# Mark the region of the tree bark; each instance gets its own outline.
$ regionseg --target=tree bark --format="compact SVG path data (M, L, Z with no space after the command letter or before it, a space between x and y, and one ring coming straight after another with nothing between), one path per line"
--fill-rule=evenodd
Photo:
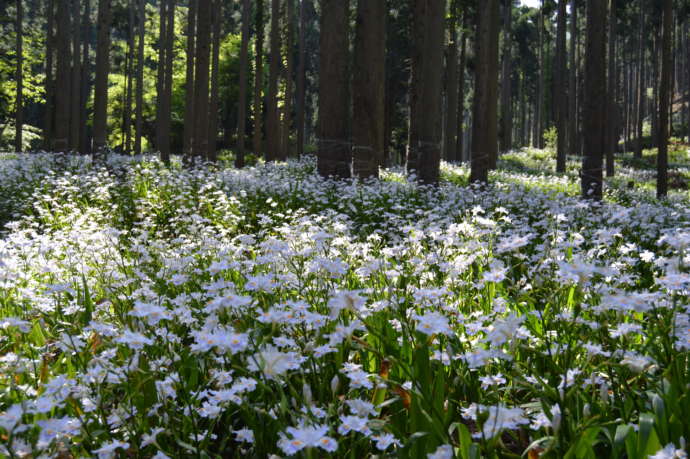
M15 152L23 152L23 13L22 0L16 0L16 26L15 30L16 36L16 90L15 113Z
M458 7L457 0L453 0L451 4L451 10L449 16L448 25L450 38L446 50L446 72L445 76L446 98L445 110L446 114L444 134L444 148L443 155L446 160L450 162L457 162L458 106L458 44L457 21Z
M166 55L165 57L167 34L167 10L168 0L159 0L159 27L158 50L157 75L156 88L157 97L156 112L156 146L160 153L163 160L168 156L168 152L164 147L164 135L163 131L164 127L164 123L163 119L164 113L165 85L165 69Z
M513 140L512 136L513 124L512 101L512 11L513 0L506 0L504 6L504 34L502 64L501 97L501 115L500 120L501 124L499 141L501 152L507 152L512 148ZM565 69L563 69L563 75L565 75ZM566 0L560 0L562 3Z
M222 0L215 0L213 8L214 12L212 22L213 42L211 80L211 91L209 107L209 151L208 156L211 161L217 161L218 108L218 85L220 45L222 9Z
M123 120L124 142L124 153L128 155L131 153L132 129L131 131L132 121L132 108L134 61L134 4L133 0L129 0L128 5L127 56L125 62L125 77L126 81L125 90L125 102Z
M467 13L463 12L463 28L461 38L461 42L460 59L458 71L458 93L457 124L457 136L456 156L459 161L467 161L468 159L465 154L465 147L464 138L465 132L464 128L465 108L465 76L466 68L467 46L467 33L465 29L467 26Z
M94 149L97 154L101 154L107 144L107 116L108 94L108 77L110 66L109 58L110 50L110 33L111 11L111 4L110 0L99 0L98 15L97 47L96 62L96 74L94 92L94 119L93 123Z
M385 0L359 0L357 6L357 14L354 53L353 92L353 124L352 129L353 145L352 149L353 163L353 174L358 177L378 177L379 166L383 164L385 104L385 49L386 43L385 30L387 9Z
M195 61L195 71L194 112L195 128L193 144L193 153L195 157L209 159L208 131L209 127L209 76L211 33L211 0L198 0L198 16Z
M187 27L187 35L186 58L185 103L183 137L183 155L188 159L192 156L194 132L195 128L194 108L195 66L195 42L198 0L189 0L188 8Z
M569 145L568 149L571 155L575 155L578 151L577 142L578 138L577 83L577 43L578 39L577 10L578 2L575 0L570 0L571 11L570 30L570 62L568 90L569 100L568 106L569 110L569 122L568 135Z
M607 95L608 105L606 125L607 126L606 165L606 177L613 177L615 173L615 154L617 142L617 87L616 58L616 41L617 27L616 4L616 0L609 0L609 21L608 73Z
M136 111L134 153L139 156L142 152L142 139L143 117L143 83L144 55L144 36L146 20L145 9L145 0L138 0L138 37L137 60L136 83Z
M54 95L53 62L55 37L54 36L54 19L55 15L54 0L48 0L47 7L46 56L45 105L45 109L43 125L43 149L48 150L53 149L53 144L54 110L55 106Z
M556 98L555 102L557 115L556 117L557 127L557 158L556 172L563 174L566 170L567 126L567 104L566 93L564 89L566 86L566 74L567 70L566 63L566 4L567 0L559 0L558 6L557 29L556 62L555 82L556 88L555 94Z
M256 26L255 55L255 74L254 97L254 124L253 147L255 154L260 156L263 150L263 106L262 108L264 78L263 73L264 20L264 0L256 0Z
M286 160L291 154L290 134L292 126L292 104L293 98L294 48L294 21L295 17L294 10L294 0L286 0L287 3L286 8L286 31L287 35L286 40L285 95L284 102L282 127L281 154L279 159Z
M349 0L321 0L320 45L318 148L317 170L322 177L332 176L338 178L350 177L350 164L351 160L349 136L349 107L350 103L348 87L349 83L348 75L349 45L348 41L349 15Z
M249 62L248 49L250 37L250 15L251 5L250 0L242 0L242 33L240 55L239 94L237 142L237 155L235 159L235 167L240 168L244 167L245 161L245 145L246 131L247 105L248 68Z
M639 6L639 28L640 32L639 36L638 51L637 59L639 67L637 89L637 99L635 105L635 131L636 139L634 157L640 159L642 158L643 142L643 125L646 94L645 91L646 87L645 80L645 64L644 60L645 56L645 25L644 4L642 0Z
M475 57L475 91L473 109L473 120L470 182L479 182L484 184L488 182L488 173L497 154L497 102L498 80L497 76L498 60L498 31L499 27L498 0L485 0L479 8L479 12L475 44L476 48Z
M70 94L71 98L70 107L70 150L76 152L79 150L80 140L80 122L81 100L81 59L80 36L82 31L80 21L81 17L81 13L78 0L73 0L71 8L73 17L72 22L72 69Z
M600 0L587 0L587 33L585 83L585 114L584 118L585 148L582 171L582 189L583 197L591 199L602 200L602 191L603 173L602 169L605 146L605 111L601 109L601 101L606 100L606 33L605 29L606 15L606 3Z
M310 6L312 0L301 0L300 5L299 53L299 60L297 76L296 93L296 117L297 155L302 156L304 152L305 134L305 116L306 94L306 61L307 57L306 48L306 29L308 25L306 9L308 2Z
M545 64L544 59L544 0L541 0L538 22L538 52L539 66L537 92L537 104L535 116L535 128L534 147L539 148L544 148L543 138L544 114L544 68Z
M269 68L269 82L267 99L266 140L266 161L272 161L281 158L280 143L281 138L280 131L280 126L278 108L278 83L281 61L280 36L279 20L280 14L280 0L272 0L271 7L270 57Z
M79 125L80 130L79 134L80 142L79 150L82 154L86 154L90 153L90 149L89 136L87 126L88 117L87 108L88 99L90 91L90 82L91 68L89 60L89 52L91 36L90 17L90 0L85 0L82 22L82 53L81 76L80 106Z
M413 25L412 34L413 40L410 94L410 126L407 156L407 171L415 171L419 182L426 184L437 184L439 178L442 135L442 101L441 97L442 73L438 71L443 67L443 51L445 0L414 0L413 5Z
M58 50L56 88L55 129L55 142L54 147L55 151L64 152L68 150L69 146L70 125L71 81L70 20L69 5L67 1L59 1L57 11L57 44Z
M166 11L167 17L166 25L165 48L165 60L164 64L163 79L162 122L162 158L164 163L168 164L171 151L171 123L172 115L171 111L172 103L173 65L174 23L175 19L175 0L169 0Z
M659 139L657 162L657 198L662 198L667 196L668 192L668 149L669 127L669 105L672 101L671 87L672 69L672 43L673 9L672 0L663 0L662 45L662 60L661 79L659 87L659 126L658 141Z

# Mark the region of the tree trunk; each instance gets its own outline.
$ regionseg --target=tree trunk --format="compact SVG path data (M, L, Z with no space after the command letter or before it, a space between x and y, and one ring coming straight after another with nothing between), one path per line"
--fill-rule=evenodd
M296 90L297 94L296 107L297 154L301 157L304 152L305 134L305 116L306 94L306 60L307 56L306 49L306 37L307 17L306 10L307 4L312 0L302 0L300 3L300 19L299 42L299 59Z
M174 33L175 9L175 0L168 0L167 10L166 8L167 20L165 28L166 32L164 43L165 49L165 58L163 76L163 88L162 111L162 139L161 150L164 163L168 163L171 150L171 119L173 72L173 55Z
M198 15L195 60L195 71L194 112L195 128L193 144L193 153L195 157L209 159L209 143L208 139L209 125L209 77L211 32L212 0L198 0Z
M537 109L535 115L535 137L534 139L536 148L544 148L543 138L544 114L544 68L545 64L544 59L544 0L541 0L541 3L539 11L538 30L538 49L539 69L538 76L537 99Z
M640 32L639 37L637 62L639 66L637 90L637 98L635 106L635 133L636 139L634 157L640 159L642 158L643 142L643 129L644 111L646 95L645 72L645 64L644 59L645 57L644 46L646 38L645 35L645 26L644 3L640 1L639 10L639 28Z
M278 106L278 83L281 61L280 38L279 18L280 16L280 0L272 0L271 7L270 57L269 72L269 81L267 101L266 145L266 160L270 161L275 160L281 157L280 144L281 139Z
M387 10L385 0L359 0L357 6L357 14L354 50L353 95L353 124L352 129L353 145L352 149L353 161L353 174L358 177L378 177L379 166L383 164L385 103L385 26Z
M139 156L142 152L142 139L143 117L143 72L145 63L144 60L144 36L146 20L145 9L145 0L138 0L138 40L137 59L136 82L136 111L134 153Z
M16 36L16 91L15 114L15 152L23 152L23 61L23 13L22 0L16 0L16 26L15 30Z
M582 193L585 198L600 200L602 196L603 166L603 153L605 149L605 111L601 109L601 101L606 100L606 33L605 29L606 17L606 3L600 0L587 0L587 33L585 83L585 111L584 120L585 148L582 172Z
M443 155L446 160L450 162L457 162L458 106L458 44L457 21L458 7L457 0L453 0L451 4L451 8L448 25L450 37L446 52L446 74L445 78L446 94L446 105L445 109L446 115L444 134L444 150Z
M616 110L617 104L616 100L617 96L616 85L617 78L616 67L616 38L617 28L616 5L615 0L609 0L609 18L608 75L607 94L608 106L606 124L607 128L606 135L606 177L613 177L615 173L615 153L617 141L617 127Z
M563 174L566 170L567 126L567 101L565 89L567 80L566 53L566 4L567 0L559 0L558 6L557 29L556 58L555 84L557 88L555 92L556 99L554 101L557 114L556 118L557 126L557 159L556 172Z
M85 0L82 22L82 47L81 82L79 120L79 124L80 130L79 134L80 142L79 150L82 154L86 154L90 153L90 149L89 136L87 128L88 115L87 110L87 106L90 89L90 82L91 68L89 60L89 52L91 36L90 17L90 0Z
M502 63L501 98L501 108L500 151L507 152L512 148L513 141L512 136L513 125L512 100L512 17L513 0L506 0L504 7L504 35ZM565 75L565 68L562 74ZM563 2L566 0L559 0Z
M109 59L110 47L110 37L111 5L110 0L99 0L98 15L97 47L96 62L96 73L94 93L94 119L93 123L94 149L96 153L100 155L107 144L107 116L108 94L108 77L110 65Z
M286 30L287 35L286 40L286 45L285 90L282 127L281 131L282 135L280 154L279 160L286 160L292 153L291 149L290 134L292 126L292 107L294 87L293 79L294 69L294 22L295 18L294 5L294 0L286 0L286 15L287 19Z
M160 153L162 158L168 157L168 152L163 145L164 141L163 136L164 123L163 118L164 113L165 75L165 57L167 33L167 10L168 0L159 0L159 27L158 50L157 75L156 88L157 99L156 110L156 146Z
M47 7L46 56L45 105L45 109L43 127L43 148L50 151L53 147L54 107L55 109L54 92L53 66L54 46L55 39L54 32L54 19L55 15L54 0L48 0Z
M72 67L70 97L71 95L70 110L70 150L76 152L79 150L80 136L81 82L81 59L80 36L82 31L80 22L81 16L81 12L79 7L80 1L74 0L72 2Z
M214 13L212 21L213 43L211 81L211 91L209 109L209 151L208 156L211 161L217 161L218 108L218 91L219 59L221 31L222 5L222 0L215 0L213 8Z
M473 118L471 164L470 182L488 183L488 171L492 168L494 159L497 155L497 102L498 80L497 76L498 62L498 31L499 27L498 0L487 0L481 3L478 17L477 32L475 40L476 51L475 56L475 91L473 109Z
M464 138L465 132L464 128L465 106L465 77L466 67L467 45L467 33L465 29L467 26L467 15L466 11L463 15L463 28L461 38L461 42L460 59L458 73L458 84L457 135L456 157L461 161L467 161L468 159L465 154L465 149Z
M70 95L71 89L71 65L70 38L70 18L69 5L67 1L59 1L57 11L57 46L58 50L56 86L55 133L55 142L54 147L55 151L63 152L67 151L69 147L70 119L71 112L70 107L71 99Z
M321 0L320 47L318 145L318 155L317 166L319 174L324 177L333 176L337 178L345 178L350 176L350 171L349 112L349 80L348 76L349 46L348 40L349 16L349 0Z
M577 40L578 42L577 8L578 2L575 0L570 0L571 13L570 28L570 62L568 90L569 100L568 106L569 110L569 122L568 135L569 145L568 149L571 155L577 154L578 129L577 122L578 118L577 103Z
M660 66L659 57L662 52L661 41L662 43L661 37L658 30L655 33L654 44L654 55L651 63L653 67L652 83L653 92L652 99L653 97L652 105L653 109L651 111L652 115L651 126L651 148L658 147L659 145L659 109L659 77L659 70Z
M188 159L192 156L194 132L195 128L194 105L195 100L194 96L195 80L194 70L195 68L195 47L197 12L199 0L189 0L187 23L186 69L185 92L185 103L183 137L183 155Z
M254 126L253 147L255 154L260 156L263 150L262 140L263 113L262 109L263 89L264 80L263 73L263 57L264 35L264 0L256 0L256 21L255 60L255 74L254 97Z
M128 9L127 55L125 67L126 71L125 74L126 82L124 114L123 119L124 143L124 154L131 154L131 146L132 134L131 130L132 120L132 106L134 62L134 4L133 0L129 0L127 11Z
M240 55L239 94L238 122L237 139L237 155L235 159L235 167L240 168L244 167L245 161L245 143L247 111L247 92L248 68L249 62L248 49L250 37L250 15L251 5L250 0L242 0L242 33Z
M671 86L672 70L672 45L673 9L672 0L663 0L663 7L662 40L661 46L662 50L662 60L661 79L659 87L659 122L657 168L657 198L662 198L667 196L668 190L668 148L669 126L669 103L672 102Z
M415 171L420 182L426 184L437 184L439 178L442 135L441 122L442 99L441 101L442 75L439 70L443 65L443 51L445 0L415 0L413 10L413 27L412 31L413 43L411 66L410 105L410 127L407 157L407 171Z

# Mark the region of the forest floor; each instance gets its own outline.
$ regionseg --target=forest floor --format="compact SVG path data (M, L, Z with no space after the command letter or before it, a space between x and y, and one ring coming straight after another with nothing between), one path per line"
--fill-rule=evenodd
M601 204L579 200L578 158L569 161L567 174L553 175L554 161L546 151L531 150L504 155L486 190L467 186L468 167L444 164L439 188L419 187L396 169L382 171L382 180L334 182L318 178L313 158L238 170L217 166L166 169L155 159L113 156L98 166L83 157L44 154L0 157L0 457L266 457L272 454L307 457L517 457L529 451L529 457L673 457L690 437L690 310L689 306L690 218L687 147L676 146L671 158L677 183L668 201L655 201L653 162L622 158Z

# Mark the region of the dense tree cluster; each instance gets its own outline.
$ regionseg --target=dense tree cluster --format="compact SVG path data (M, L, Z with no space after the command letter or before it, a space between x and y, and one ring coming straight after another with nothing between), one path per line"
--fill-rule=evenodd
M272 161L316 150L322 175L376 177L380 165L403 164L423 183L438 183L440 160L472 162L471 180L486 183L500 153L530 145L542 149L553 137L558 171L565 172L566 154L583 156L582 184L584 196L600 197L603 174L613 176L615 152L632 151L641 159L643 148L658 147L659 196L666 195L668 135L688 135L688 90L690 86L690 48L688 34L690 4L687 0L631 1L542 0L536 9L515 0L347 0L242 0L227 2L216 0L17 0L0 5L4 54L0 62L0 112L3 139L11 138L15 151L40 149L98 154L110 148L127 153L158 151L166 163L172 152L216 161L219 151L232 150L237 167L245 166L248 154Z

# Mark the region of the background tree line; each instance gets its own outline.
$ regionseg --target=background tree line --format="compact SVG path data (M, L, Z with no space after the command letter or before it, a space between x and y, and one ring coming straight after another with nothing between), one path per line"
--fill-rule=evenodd
M236 166L243 167L248 153L272 161L317 151L319 172L329 177L376 176L381 165L404 164L425 184L438 182L440 160L472 162L471 181L487 182L489 170L496 168L499 152L530 145L541 149L554 138L558 171L565 171L566 155L583 156L582 193L600 198L603 174L614 175L614 154L629 151L641 159L644 148L657 147L658 195L667 194L668 136L688 137L690 70L688 23L690 4L687 0L542 0L540 8L529 8L511 0L49 0L16 0L0 4L2 43L0 62L0 139L10 139L16 152L37 149L99 154L107 148L127 153L158 151L167 163L172 152L216 161L219 151L232 150Z

